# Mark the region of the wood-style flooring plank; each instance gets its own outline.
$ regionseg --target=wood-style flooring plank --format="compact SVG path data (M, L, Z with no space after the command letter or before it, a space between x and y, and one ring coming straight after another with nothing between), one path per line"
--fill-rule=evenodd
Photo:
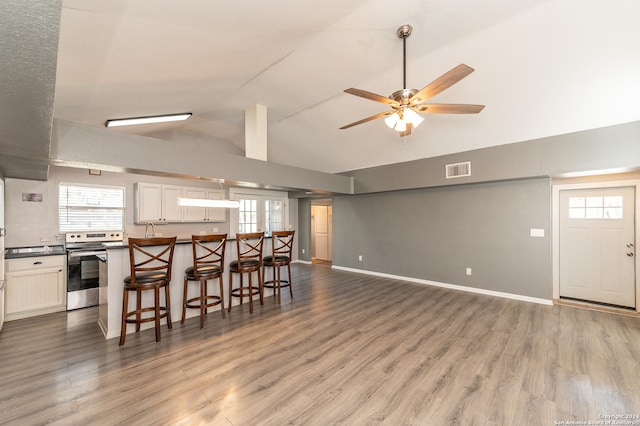
M123 348L116 339L105 340L97 324L97 309L92 308L8 322L0 334L0 424L17 425L121 425L283 425L379 424L384 425L545 425L568 420L597 421L600 414L640 413L640 344L640 319L561 306L547 306L333 270L329 266L295 264L292 269L293 300L285 290L280 306L269 290L263 306L257 302L251 315L247 304L235 307L225 320L215 310L208 313L202 330L197 316L162 332L162 342L155 343L153 328L129 335Z

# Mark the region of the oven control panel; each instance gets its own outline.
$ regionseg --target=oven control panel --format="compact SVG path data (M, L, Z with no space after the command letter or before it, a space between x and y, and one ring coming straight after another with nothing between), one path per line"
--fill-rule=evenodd
M77 243L100 242L114 242L123 240L123 231L101 231L99 232L80 232L68 233L65 235L65 239L66 243Z

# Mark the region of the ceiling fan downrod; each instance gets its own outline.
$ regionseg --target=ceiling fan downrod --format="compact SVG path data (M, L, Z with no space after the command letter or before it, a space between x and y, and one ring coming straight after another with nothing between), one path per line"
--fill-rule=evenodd
M403 40L403 89L407 89L406 80L406 40L411 34L413 28L410 24L405 24L397 29L397 36Z

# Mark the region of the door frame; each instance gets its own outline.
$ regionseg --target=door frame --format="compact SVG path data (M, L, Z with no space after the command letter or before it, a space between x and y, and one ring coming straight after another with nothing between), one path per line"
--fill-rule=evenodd
M640 179L626 180L561 184L552 184L552 270L553 292L553 300L557 302L560 298L560 276L559 272L560 258L559 250L560 244L559 226L560 222L560 191L565 190L594 189L602 188L631 187L635 188L635 222L634 229L635 259L635 282L636 312L640 313L640 262L638 254L637 246L640 239Z

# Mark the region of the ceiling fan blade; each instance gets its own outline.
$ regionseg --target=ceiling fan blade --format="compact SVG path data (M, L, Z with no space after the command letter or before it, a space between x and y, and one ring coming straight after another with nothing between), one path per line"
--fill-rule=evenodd
M484 109L485 105L463 104L420 104L413 108L419 112L428 113L462 114L476 114L480 112Z
M349 94L361 97L378 102L393 106L398 106L399 104L398 102L390 98L370 92L363 90L354 88L350 88L343 91Z
M423 102L431 98L452 86L473 72L474 69L464 64L460 64L444 74L426 86L413 96L410 99L410 103L418 103Z
M383 112L360 120L349 124L342 127L339 129L347 129L351 127L371 121L385 116L393 114L395 112L392 110L384 112Z

